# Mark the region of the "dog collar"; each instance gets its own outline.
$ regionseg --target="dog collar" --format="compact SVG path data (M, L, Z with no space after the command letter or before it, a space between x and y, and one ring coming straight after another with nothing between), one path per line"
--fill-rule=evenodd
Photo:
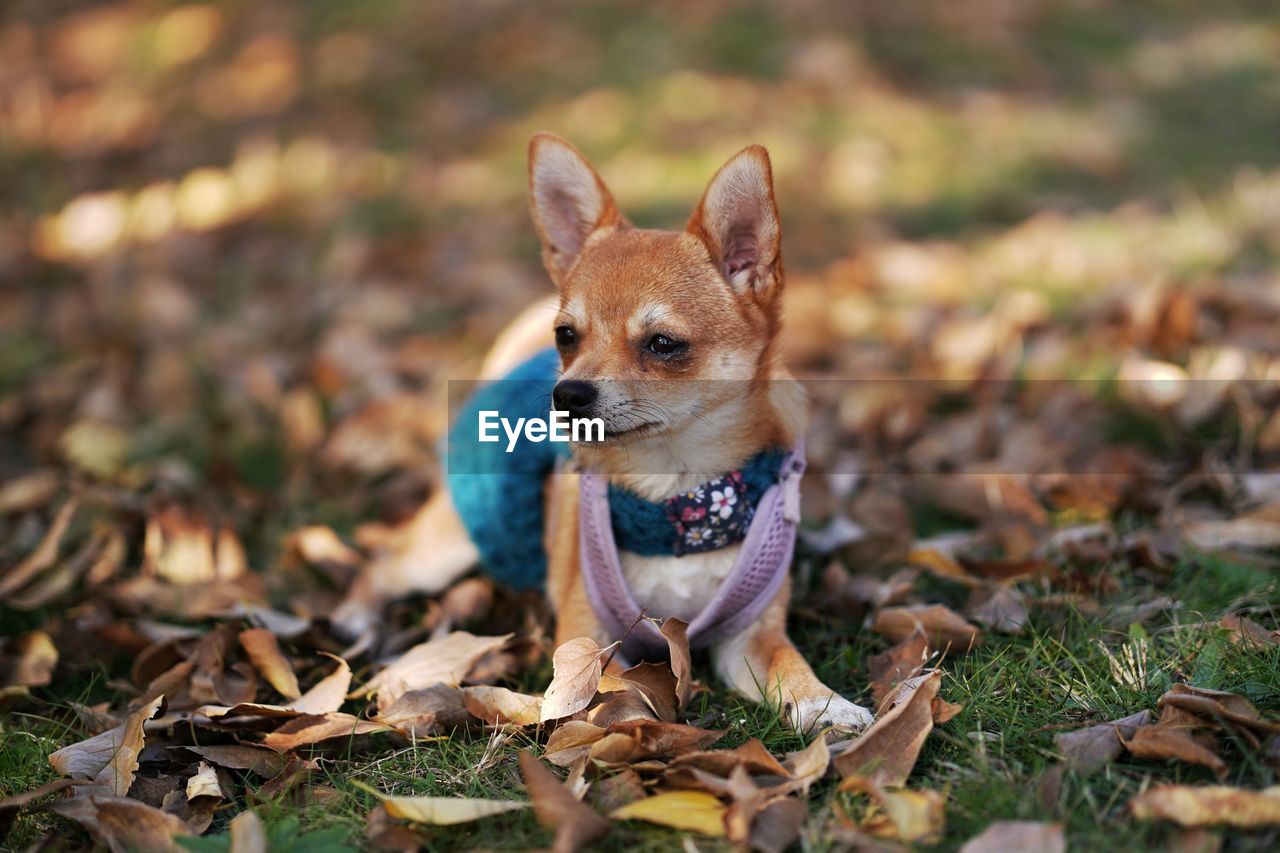
M802 442L790 452L779 456L776 481L764 488L746 528L736 562L704 610L689 623L688 636L692 647L705 647L741 632L763 614L786 579L793 556L799 515L799 484L806 464ZM611 636L627 638L626 646L637 656L666 649L666 642L653 621L637 603L623 574L612 516L613 491L603 477L584 471L580 479L579 522L580 564L588 597ZM745 486L748 464L740 474Z
M757 454L740 468L684 491L664 501L648 501L625 488L611 484L607 491L612 528L618 549L646 556L674 556L711 551L739 543L746 537L760 498L778 479L787 452L773 448Z

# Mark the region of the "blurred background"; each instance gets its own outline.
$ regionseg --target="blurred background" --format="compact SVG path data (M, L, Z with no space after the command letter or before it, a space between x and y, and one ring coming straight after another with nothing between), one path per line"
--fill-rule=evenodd
M1091 421L1077 398L1007 397L974 413L880 389L872 394L820 393L815 456L883 449L866 464L897 472L954 471L998 461L1025 474L1086 454L1082 468L1159 473L1164 486L1214 471L1204 514L1230 514L1277 486L1267 471L1280 449L1275 389L1280 373L1280 7L1271 0L1108 2L1101 0L645 2L248 2L8 2L0 38L0 477L54 489L69 478L111 486L140 508L177 496L204 506L244 538L252 565L271 564L284 532L315 522L349 533L360 521L403 518L432 487L445 379L469 377L498 328L549 288L526 211L525 143L536 129L558 132L587 152L638 225L680 227L716 166L748 143L765 143L773 156L784 225L791 361L806 377L917 376L953 381L1078 378L1096 381L1106 407ZM1133 496L1073 497L1037 487L1029 503L1098 518ZM928 532L922 509L909 496L890 527ZM1187 379L1256 380L1248 394ZM1007 446L1010 424L1023 422L1033 437ZM1111 453L1117 437L1130 439L1124 468ZM21 554L42 526L29 527L12 548ZM1137 504L1150 514L1169 509L1155 498ZM26 491L7 508L38 506ZM969 491L952 508L972 512Z

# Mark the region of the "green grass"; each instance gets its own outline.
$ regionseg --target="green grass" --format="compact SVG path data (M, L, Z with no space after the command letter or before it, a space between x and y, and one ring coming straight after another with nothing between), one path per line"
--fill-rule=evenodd
M1033 608L1029 628L1020 636L991 635L971 654L946 656L941 696L965 709L930 735L909 785L947 792L947 830L937 849L952 850L996 820L1063 820L1072 849L1118 850L1167 846L1174 838L1168 825L1132 821L1124 810L1129 798L1156 782L1210 783L1209 771L1188 765L1134 760L1126 756L1087 780L1067 772L1056 799L1042 801L1036 792L1043 773L1056 762L1055 732L1152 708L1173 681L1242 693L1268 714L1280 713L1280 648L1235 645L1213 623L1224 607L1278 602L1273 578L1241 564L1187 555L1162 588L1182 605L1144 625L1106 627L1108 610L1088 615L1071 609ZM287 798L255 807L268 826L293 826L314 841L294 849L319 851L334 843L361 844L366 813L378 802L363 786L391 794L522 799L517 760L520 749L539 749L536 732L474 732L410 744L382 735L328 745L311 753L319 765L311 783L333 787L337 795L316 808ZM837 621L795 620L793 633L822 678L852 699L870 701L863 660L888 646L885 639ZM696 697L684 714L689 723L726 731L718 747L731 748L757 736L777 755L803 747L805 741L782 725L773 710L741 700L713 684L704 660L698 662L697 675L711 687ZM26 791L54 778L46 754L80 737L55 709L49 715L9 714L4 725L6 748L0 752L0 793ZM427 849L527 849L547 846L552 838L526 811L467 825L427 829ZM805 849L833 849L828 828L837 808L856 818L865 806L855 795L838 793L830 780L814 788ZM1222 741L1231 774L1225 782L1255 789L1276 783L1276 771L1263 765L1243 745ZM663 850L679 844L677 833L630 822L616 826L607 844L642 850ZM17 849L55 828L82 834L51 815L22 816L7 842ZM209 834L214 840L193 850L220 850L218 835L247 802L240 801L221 809ZM1114 672L1113 662L1127 645L1145 667L1141 678ZM1270 839L1266 834L1229 832L1235 850L1266 849ZM1136 582L1114 598L1119 605L1153 592ZM550 674L545 666L521 676L519 687L534 688ZM102 693L91 679L84 687L85 698ZM263 781L246 776L247 790L256 790ZM698 840L702 850L723 846Z

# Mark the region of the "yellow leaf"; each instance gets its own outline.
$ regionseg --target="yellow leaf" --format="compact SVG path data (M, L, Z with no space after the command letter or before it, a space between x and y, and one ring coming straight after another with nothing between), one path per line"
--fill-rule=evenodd
M660 793L654 796L634 801L615 810L609 816L616 820L641 820L672 828L697 832L705 835L719 837L725 835L724 818L726 808L715 796L707 792L690 790Z
M470 822L496 815L527 808L529 804L525 802L443 797L382 797L383 803L388 813L393 817L418 823L436 825L450 825Z
M1136 819L1169 819L1184 827L1223 825L1242 827L1256 827L1280 825L1280 786L1273 786L1260 791L1255 791L1225 786L1158 785L1132 799L1128 806Z

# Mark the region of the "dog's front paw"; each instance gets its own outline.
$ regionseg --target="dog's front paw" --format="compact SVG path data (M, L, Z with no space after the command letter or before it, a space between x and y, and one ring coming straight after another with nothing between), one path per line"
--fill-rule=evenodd
M790 703L788 709L791 724L796 731L804 733L833 727L847 732L858 732L870 726L874 720L874 715L867 709L855 704L835 693L827 695L798 699Z

